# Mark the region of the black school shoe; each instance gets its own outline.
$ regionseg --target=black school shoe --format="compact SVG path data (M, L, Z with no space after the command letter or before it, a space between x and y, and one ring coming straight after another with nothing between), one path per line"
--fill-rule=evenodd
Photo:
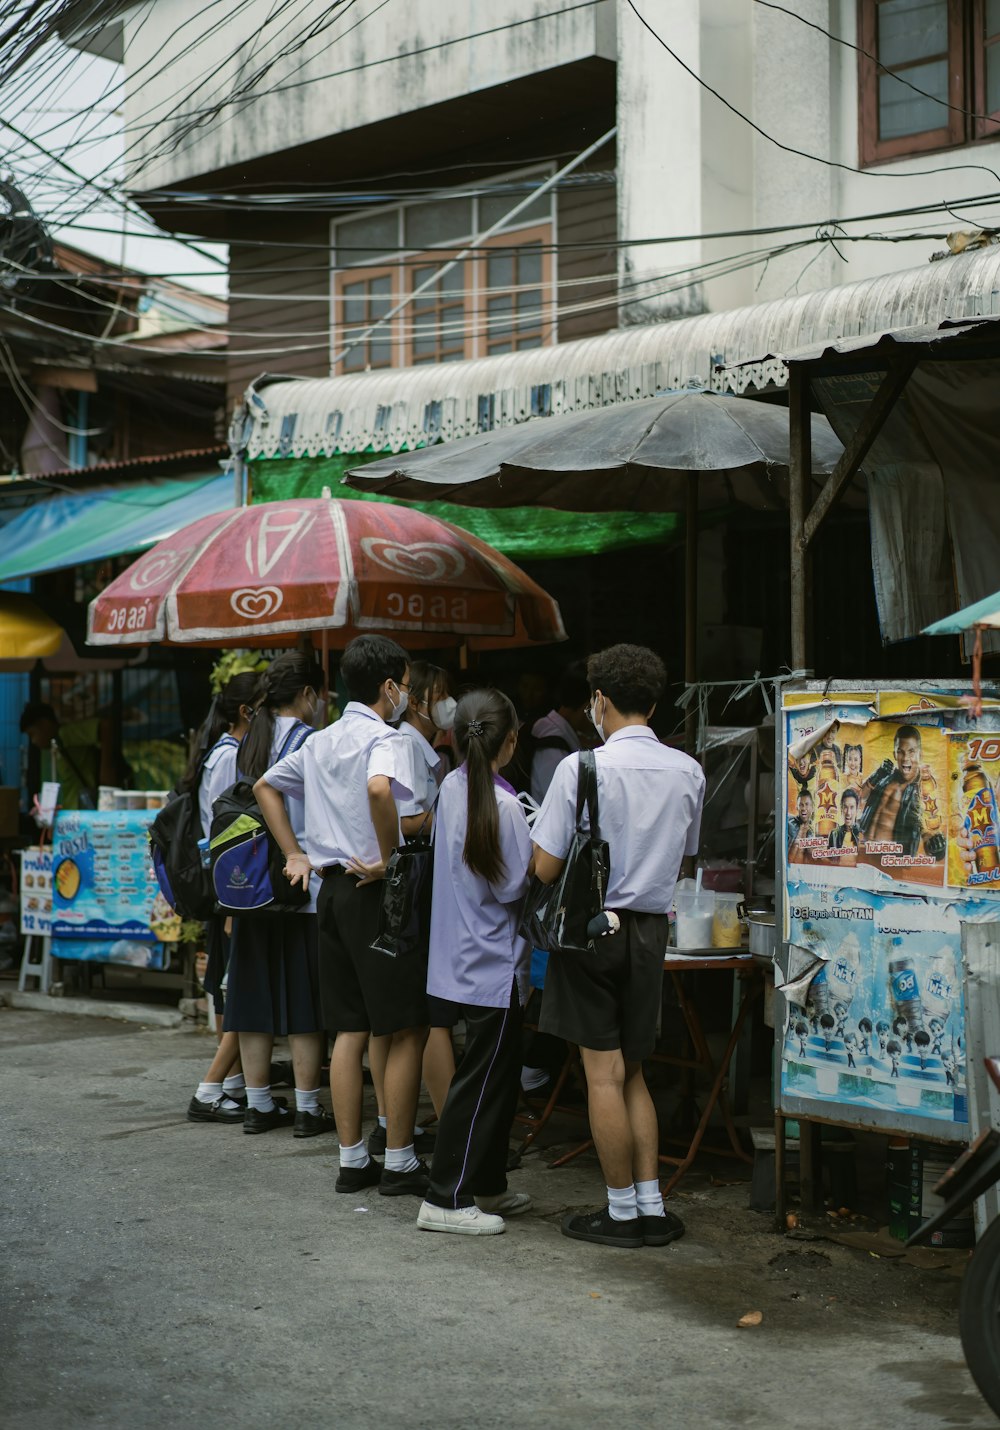
M380 1195L393 1196L415 1195L424 1198L429 1186L429 1168L425 1162L419 1161L417 1167L407 1171L382 1170L379 1188Z
M593 1212L567 1216L563 1221L561 1229L565 1236L602 1245L627 1249L641 1249L645 1244L641 1220L637 1218L625 1221L617 1221L611 1218L610 1209L606 1206Z
M639 1216L644 1245L649 1246L665 1246L683 1236L685 1232L685 1226L678 1217L668 1211L662 1216Z
M367 1149L369 1156L378 1157L384 1157L387 1145L387 1129L377 1122L369 1136L367 1143ZM434 1135L425 1129L421 1129L419 1133L414 1133L414 1150L418 1158L433 1150L435 1140Z
M336 1181L334 1190L338 1193L356 1193L375 1185L379 1182L383 1174L381 1164L371 1160L363 1167L341 1167Z
M211 1103L201 1101L194 1095L190 1101L187 1111L187 1119L196 1122L211 1122L227 1124L243 1123L245 1114L244 1105L240 1104L234 1109L225 1109L222 1105L224 1098Z
M275 1100L275 1108L271 1111L265 1112L248 1106L243 1118L245 1134L259 1134L278 1128L294 1127L296 1116L282 1100Z
M335 1119L325 1109L321 1108L316 1114L306 1111L296 1111L294 1122L294 1138L306 1138L336 1131Z
M294 1087L294 1073L292 1061L277 1061L270 1064L270 1087L283 1086Z

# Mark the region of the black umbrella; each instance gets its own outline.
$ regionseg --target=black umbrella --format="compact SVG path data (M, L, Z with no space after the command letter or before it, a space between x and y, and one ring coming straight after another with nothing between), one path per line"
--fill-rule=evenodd
M692 390L548 418L541 418L416 451L402 453L351 469L344 480L353 488L414 500L445 500L476 507L539 506L573 511L636 510L652 512L686 510L694 478L700 507L739 502L762 510L787 507L789 452L788 410L768 403ZM844 448L824 417L812 416L813 473L818 477L831 473Z

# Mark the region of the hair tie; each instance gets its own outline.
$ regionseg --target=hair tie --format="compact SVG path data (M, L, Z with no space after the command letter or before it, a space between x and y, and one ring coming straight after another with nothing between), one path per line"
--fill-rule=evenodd
M482 737L485 732L483 721L476 719L469 721L466 728L466 732L468 736L477 737Z

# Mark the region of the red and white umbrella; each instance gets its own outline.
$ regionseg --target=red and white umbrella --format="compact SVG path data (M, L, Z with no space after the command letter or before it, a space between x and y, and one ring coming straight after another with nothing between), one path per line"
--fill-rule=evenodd
M327 633L323 643L340 648L361 632L393 632L417 648L467 642L472 649L561 641L566 638L558 604L513 563L473 535L420 511L389 504L314 498L260 504L202 518L155 545L89 604L88 641L97 645L154 643L253 646L291 645L305 632Z

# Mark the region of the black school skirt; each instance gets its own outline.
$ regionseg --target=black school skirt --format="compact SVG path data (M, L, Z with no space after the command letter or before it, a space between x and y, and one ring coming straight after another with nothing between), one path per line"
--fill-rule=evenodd
M292 913L233 919L223 1031L270 1034L277 1036L323 1032L319 993L317 921L315 914Z
M205 991L212 999L215 1014L221 1017L224 1007L224 997L222 985L226 972L229 955L229 938L224 931L224 919L220 917L212 917L206 921L206 952L207 964L203 984Z

